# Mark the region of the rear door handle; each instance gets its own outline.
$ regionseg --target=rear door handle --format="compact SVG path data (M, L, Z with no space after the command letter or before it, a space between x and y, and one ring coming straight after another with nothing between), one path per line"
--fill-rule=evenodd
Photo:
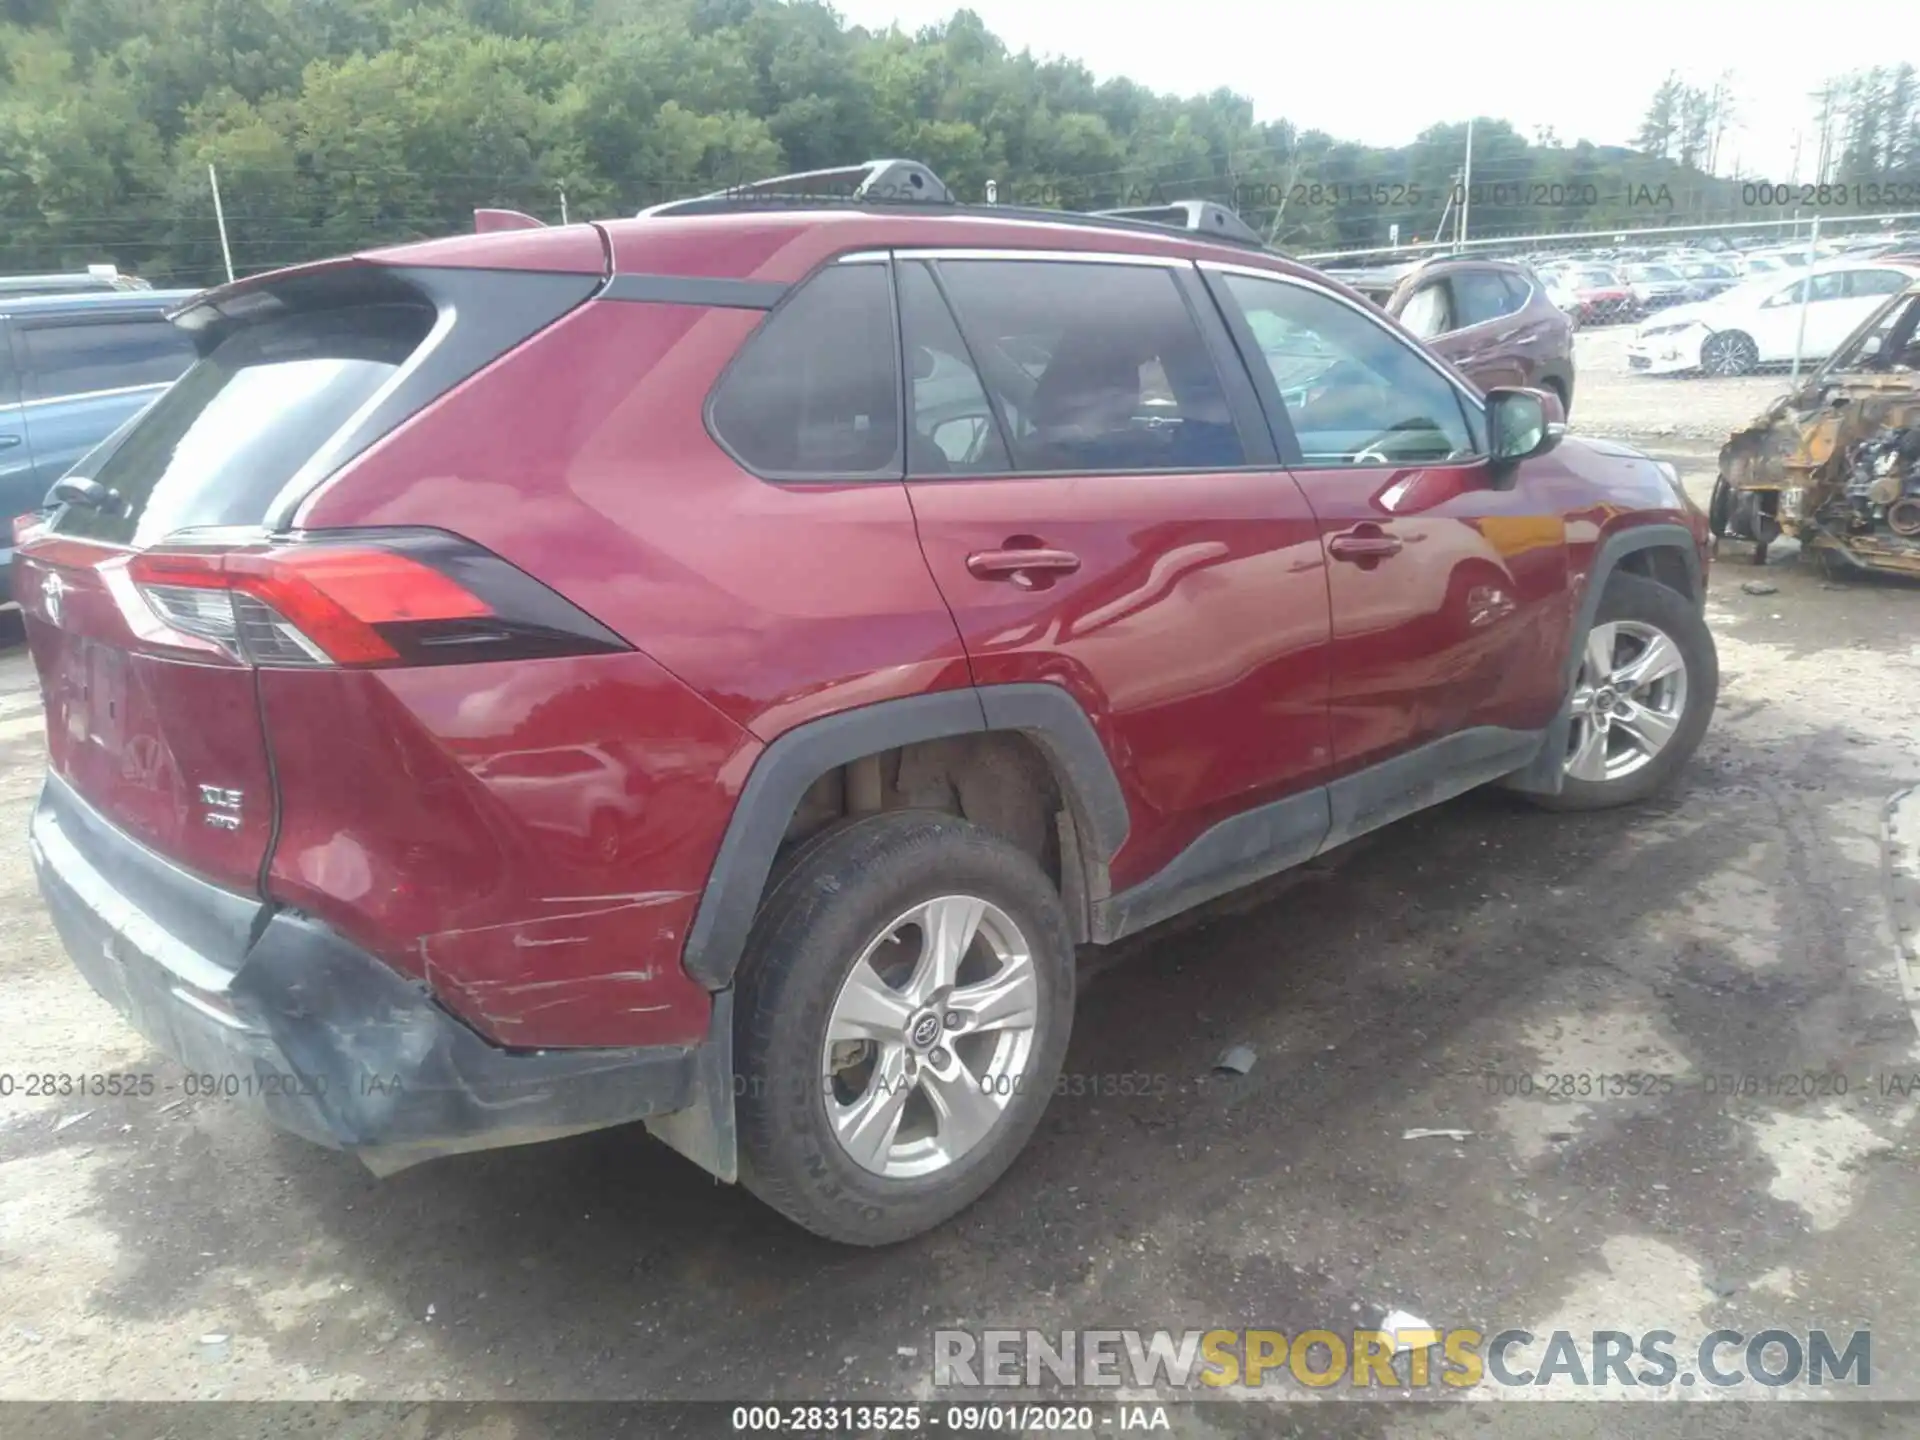
M1356 563L1375 562L1399 553L1404 548L1401 541L1383 531L1377 525L1365 524L1353 530L1330 538L1327 545L1328 554L1335 559Z
M1054 575L1075 573L1082 564L1078 556L1064 550L1041 548L1005 548L972 553L967 558L966 565L970 574L981 580L1005 579L1025 590L1050 583Z
M0 435L0 450L9 449L21 444L23 437L19 435Z

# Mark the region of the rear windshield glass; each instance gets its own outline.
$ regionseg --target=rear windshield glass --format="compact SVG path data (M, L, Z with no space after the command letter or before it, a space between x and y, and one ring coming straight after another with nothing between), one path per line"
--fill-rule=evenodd
M412 305L380 305L292 314L251 324L220 341L136 420L73 467L119 497L113 511L73 503L60 509L51 528L62 533L144 547L187 527L258 524L266 518L275 498L306 461L372 397L420 343L432 325L432 310Z

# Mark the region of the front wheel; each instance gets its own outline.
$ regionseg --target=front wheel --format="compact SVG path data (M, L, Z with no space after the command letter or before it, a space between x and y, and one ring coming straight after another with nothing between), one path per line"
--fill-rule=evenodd
M899 811L854 821L804 850L761 908L742 964L736 1020L736 1106L743 1181L761 1199L813 1232L850 1245L879 1245L903 1240L940 1224L977 1198L1007 1169L1034 1131L1056 1083L1071 1030L1075 953L1063 905L1048 878L1025 852L977 825L937 812Z
M1599 810L1643 800L1666 786L1691 757L1705 732L1718 694L1717 656L1710 631L1694 603L1669 587L1636 575L1618 573L1611 577L1583 646L1580 668L1569 702L1569 721L1562 791L1536 799L1550 809Z
M1759 363L1759 352L1756 344L1750 336L1737 330L1715 332L1702 342L1700 368L1709 375L1733 377L1744 375L1753 371Z

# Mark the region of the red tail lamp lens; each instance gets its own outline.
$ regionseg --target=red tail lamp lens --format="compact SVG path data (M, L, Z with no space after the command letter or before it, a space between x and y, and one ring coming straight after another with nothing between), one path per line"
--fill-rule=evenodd
M367 547L314 546L265 551L143 553L131 561L130 574L142 586L222 590L257 600L270 614L262 617L237 610L237 638L251 624L291 626L295 646L339 665L381 664L400 660L400 653L375 627L383 624L476 619L493 613L488 605L447 576L403 554ZM274 658L289 661L294 654L275 645Z
M176 637L197 636L196 649L210 641L235 658L259 666L418 666L548 658L629 650L623 639L542 582L477 544L440 530L367 529L227 548L185 548L142 552L126 567L145 604Z

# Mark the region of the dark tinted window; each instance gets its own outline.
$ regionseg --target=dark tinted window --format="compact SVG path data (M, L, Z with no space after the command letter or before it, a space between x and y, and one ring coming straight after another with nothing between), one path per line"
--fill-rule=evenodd
M1907 288L1913 278L1899 271L1877 269L1851 272L1846 275L1848 295L1852 297L1881 296L1896 294Z
M168 383L177 378L195 358L189 338L156 314L142 317L41 323L19 328L24 350L25 400L42 400L113 389Z
M1525 306L1531 297L1532 287L1527 280L1518 275L1508 272L1500 272L1499 277L1508 297L1508 311L1517 311Z
M1845 276L1840 272L1829 272L1799 280L1767 302L1767 308L1800 304L1804 298L1807 303L1819 303L1844 298Z
M776 478L861 478L900 474L900 393L890 277L883 263L854 263L832 266L808 282L763 323L723 378L710 409L714 433L749 469Z
M1011 468L1008 452L986 394L953 319L924 263L903 263L897 271L903 330L912 371L912 406L908 462L910 475L1003 472Z
M393 305L297 314L250 325L225 338L133 423L74 467L121 496L124 512L114 515L70 504L57 515L54 528L62 532L145 546L188 526L256 524L265 518L277 494L311 456L376 392L423 339L434 317L423 307Z
M1242 310L1277 385L1307 466L1420 463L1463 458L1476 453L1475 435L1454 386L1405 341L1344 303L1301 285L1234 274L1223 279Z
M1485 323L1517 308L1498 272L1470 270L1457 273L1451 277L1457 313L1456 324L1462 328Z
M1245 459L1216 368L1172 272L1160 266L1037 261L943 261L939 267L972 353L1007 425L1014 463L1022 472L1097 472L1197 469L1238 465Z

